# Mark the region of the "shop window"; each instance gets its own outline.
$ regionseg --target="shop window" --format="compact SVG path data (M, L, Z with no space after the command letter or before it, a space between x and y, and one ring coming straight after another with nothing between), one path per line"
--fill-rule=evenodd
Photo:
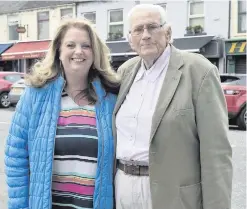
M49 39L49 13L48 11L46 12L38 12L38 40Z
M108 11L108 40L115 40L122 39L123 37L124 29L123 14L123 10L121 9L117 9L119 10L112 10Z

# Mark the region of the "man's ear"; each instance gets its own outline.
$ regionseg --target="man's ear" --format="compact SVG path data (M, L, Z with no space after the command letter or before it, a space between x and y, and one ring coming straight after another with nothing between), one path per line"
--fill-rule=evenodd
M169 43L171 40L172 34L172 30L170 25L168 25L166 29L166 37Z
M130 45L133 50L132 38L131 34L129 32L127 38Z
M128 42L131 43L132 42L132 38L130 33L128 33L127 38Z

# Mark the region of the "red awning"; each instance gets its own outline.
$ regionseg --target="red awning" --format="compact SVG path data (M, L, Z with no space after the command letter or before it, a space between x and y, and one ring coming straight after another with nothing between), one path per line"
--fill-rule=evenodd
M51 41L34 41L32 42L23 42L17 43L15 44L3 53L1 55L1 60L11 60L24 59L28 59L39 58L44 57L48 49L50 42Z

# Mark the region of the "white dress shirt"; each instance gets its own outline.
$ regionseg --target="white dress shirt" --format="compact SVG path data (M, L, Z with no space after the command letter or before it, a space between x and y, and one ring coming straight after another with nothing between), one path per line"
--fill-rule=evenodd
M170 48L169 44L165 50L152 67L147 71L143 62L127 95L125 100L121 106L116 116L117 140L117 151L116 156L118 160L125 161L134 161L141 165L148 165L149 159L149 147L152 119L154 112L158 99L163 82L165 77L169 62L170 54Z

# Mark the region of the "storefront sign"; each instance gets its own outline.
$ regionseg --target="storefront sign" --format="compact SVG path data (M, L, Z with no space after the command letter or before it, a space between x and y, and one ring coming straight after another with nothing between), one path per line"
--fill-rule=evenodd
M245 55L246 53L246 40L244 41L238 41L226 42L226 54L229 55Z
M20 26L16 28L17 33L25 33L26 32L26 28L24 26Z
M33 53L21 54L9 55L5 55L1 57L1 60L11 60L26 59L31 59L44 57L46 53L44 52L40 52L38 53Z

